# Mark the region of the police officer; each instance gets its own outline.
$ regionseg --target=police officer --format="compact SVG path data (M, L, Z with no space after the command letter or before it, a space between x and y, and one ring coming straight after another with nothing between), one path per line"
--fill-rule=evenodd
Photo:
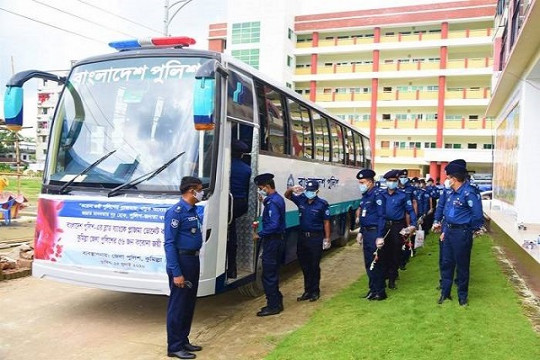
M228 215L233 217L228 227L227 258L227 277L233 279L237 277L237 266L236 262L237 246L237 234L236 219L240 217L246 213L248 209L248 199L249 185L251 174L251 167L242 160L242 155L249 152L249 146L240 140L233 139L232 144L232 152L230 182L230 190L233 200L233 213Z
M262 229L258 234L262 244L262 281L267 300L267 306L263 307L257 314L257 316L266 316L278 314L283 310L283 297L279 289L279 269L285 248L284 233L286 228L285 219L285 203L283 197L276 192L273 174L266 173L261 174L254 178L254 182L258 187L258 193L263 201L264 207L262 218Z
M416 195L416 189L412 184L408 177L408 169L403 169L398 172L398 189L403 192L408 196L411 201L415 214L418 214L418 206L415 195Z
M429 197L429 209L424 220L424 228L426 236L428 235L428 232L431 228L433 224L434 214L435 210L437 206L437 200L440 196L439 189L435 187L433 179L429 178L426 182L425 190Z
M365 269L369 279L369 290L365 297L369 300L375 300L379 301L387 299L387 295L385 291L384 269L381 263L375 260L378 247L381 247L384 242L385 220L383 204L383 200L379 194L381 190L375 186L375 171L368 169L363 169L358 172L357 177L359 184L359 188L362 195L358 211L358 215L363 248Z
M190 332L198 289L200 264L199 259L199 250L202 245L201 222L195 204L203 199L202 182L196 177L184 177L181 181L180 190L182 195L180 201L166 211L164 223L166 269L169 280L170 294L167 311L167 352L169 357L175 357L183 359L193 359L197 356L190 352L203 350L200 346L190 344L188 337Z
M447 299L451 299L451 290L455 268L457 272L458 301L461 306L467 305L468 299L469 272L473 233L477 236L483 232L483 210L480 196L467 180L467 172L465 160L459 159L449 163L446 168L448 184L451 188L441 201L435 216L434 229L441 229L440 221L444 216L444 224L440 240L442 241L441 295L437 303L441 304ZM438 209L442 208L442 214Z
M319 187L319 182L314 180L308 180L305 187L305 191L299 195L295 195L293 191L299 191L304 190L300 187L291 187L285 192L284 196L296 204L299 208L300 222L300 227L297 246L297 255L304 277L304 291L302 295L297 297L297 301L303 301L308 300L312 302L318 300L320 296L320 263L323 249L330 248L330 218L329 205L327 201L318 197Z
M384 241L384 245L382 249L382 259L385 266L385 276L389 279L388 286L391 289L396 289L395 282L398 276L398 269L400 261L402 238L400 233L404 230L410 233L414 231L414 227L416 224L416 215L410 197L403 191L398 191L398 180L401 170L390 170L384 176L386 179L387 187L386 191L380 191L382 198L386 224L384 233L387 234Z

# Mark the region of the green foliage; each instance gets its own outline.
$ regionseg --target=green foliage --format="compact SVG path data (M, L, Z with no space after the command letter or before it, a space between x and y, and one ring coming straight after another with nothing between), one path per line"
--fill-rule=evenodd
M358 281L338 295L324 303L307 324L284 339L266 359L457 359L521 359L540 359L540 337L533 329L528 319L524 316L520 301L511 283L502 272L493 254L491 237L483 236L475 240L471 263L471 277L469 293L469 307L459 307L457 300L456 289L453 288L454 299L439 306L436 302L440 294L436 288L439 280L437 239L433 234L428 237L426 248L420 249L405 270L401 272L397 290L388 290L389 298L378 303L361 298L367 291L367 276L362 276Z

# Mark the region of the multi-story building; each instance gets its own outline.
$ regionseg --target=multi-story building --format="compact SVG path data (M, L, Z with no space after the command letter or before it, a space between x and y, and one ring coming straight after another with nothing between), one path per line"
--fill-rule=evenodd
M380 174L391 168L408 168L412 176L429 176L444 179L444 169L449 160L464 158L473 171L492 172L493 122L484 115L491 94L493 21L496 5L496 0L453 1L430 3L423 1L397 1L392 3L409 3L403 6L388 7L388 3L355 2L360 9L343 10L338 8L340 2L314 1L275 1L270 3L261 1L229 0L226 22L209 26L209 49L227 52L266 73L370 135L375 157L375 170Z
M534 234L529 234L531 240L537 236L540 222L540 214L536 207L540 201L540 193L537 188L540 175L540 152L537 147L540 130L539 116L540 112L540 34L537 23L540 19L540 5L538 0L499 0L495 17L494 58L496 72L493 77L493 94L485 115L495 118L495 143L496 147L494 163L494 190L493 195L505 219L512 223L512 232L516 229L515 223L537 224ZM540 263L540 255L536 258Z
M54 81L46 80L40 80L37 91L37 110L36 133L36 162L39 164L44 165L48 144L50 128L54 112L62 88L63 87ZM67 72L63 71L54 73L60 76L65 76Z

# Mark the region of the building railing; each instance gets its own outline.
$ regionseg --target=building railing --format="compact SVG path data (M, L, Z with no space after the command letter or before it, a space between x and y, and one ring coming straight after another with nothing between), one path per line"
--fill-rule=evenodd
M429 33L421 32L416 34L406 34L386 35L381 36L380 41L382 43L417 42L432 40L442 40L442 33ZM342 38L334 37L329 39L322 39L318 41L318 47L348 46L352 45L371 44L375 43L374 37L362 37ZM469 29L449 31L448 34L448 39L478 38L479 37L491 37L492 33L492 28L488 28L484 29ZM313 47L312 41L296 42L296 48L308 48Z
M420 148L398 148L394 147L392 148L378 148L376 151L376 155L379 157L399 157L404 158L402 157L415 158L424 158L424 150Z
M379 72L402 71L415 71L436 70L440 69L440 61L434 61L400 62L399 60L391 63L381 63L379 67ZM360 73L373 72L373 64L351 64L341 65L333 64L335 65L317 66L317 74ZM493 59L490 57L476 58L449 59L447 63L447 69L472 69L491 68L493 65ZM295 75L311 75L311 66L304 67L295 69Z
M382 129L437 129L437 120L422 120L418 119L410 120L400 120L396 119L386 120L377 120L377 128ZM463 117L461 120L447 119L444 120L444 129L464 129L470 130L491 129L493 125L493 120L484 118L476 120L467 119ZM352 124L361 127L363 123L369 124L369 122L361 122L359 121Z
M400 101L423 100L438 100L439 90L422 90L406 91L394 90L392 91L380 91L378 94L378 101ZM315 101L320 102L331 102L340 101L344 102L351 101L371 101L372 93L342 93L332 92L330 93L317 93ZM491 93L489 88L482 88L478 89L447 90L445 94L445 99L489 99Z

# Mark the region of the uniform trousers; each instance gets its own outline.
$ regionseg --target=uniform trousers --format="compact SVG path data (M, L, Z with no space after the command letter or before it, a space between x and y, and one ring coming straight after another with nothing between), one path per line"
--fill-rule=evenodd
M472 230L468 227L460 227L456 228L449 225L445 227L444 240L442 243L441 284L441 295L446 297L450 296L452 284L454 276L454 272L456 269L456 281L459 300L467 300L468 294L470 261L472 246Z
M240 217L246 213L248 209L248 202L246 198L234 198L233 207L233 214L229 214L232 218L231 222L228 227L227 254L227 270L229 275L235 275L237 271L237 264L236 260L237 256L237 234L236 219Z
M387 233L385 240L385 244L383 247L381 256L385 271L385 277L394 282L398 276L398 270L400 262L401 253L401 249L403 241L400 232L406 225L404 218L403 220L388 222L385 230L385 234Z
M361 232L363 237L363 244L364 262L369 281L369 291L375 295L380 295L385 293L384 271L382 263L378 260L371 271L370 269L371 265L374 260L375 256L374 254L377 248L376 245L377 233L376 228L370 229L362 228Z
M305 232L300 232L300 234L297 245L297 255L304 277L304 292L310 294L320 294L320 263L323 251L322 247L323 245L323 236L322 232L314 236L306 237Z
M263 286L267 300L267 306L272 309L276 309L283 306L283 297L279 289L279 270L282 258L285 248L285 243L281 234L274 234L262 237L262 244L263 252L261 257L262 261L262 280Z
M184 345L190 342L188 338L190 333L195 306L199 280L200 264L198 255L179 255L179 265L185 280L192 282L192 288L185 287L181 288L174 285L173 280L173 274L169 271L167 272L169 280L170 293L167 311L167 348L168 354L182 350Z

